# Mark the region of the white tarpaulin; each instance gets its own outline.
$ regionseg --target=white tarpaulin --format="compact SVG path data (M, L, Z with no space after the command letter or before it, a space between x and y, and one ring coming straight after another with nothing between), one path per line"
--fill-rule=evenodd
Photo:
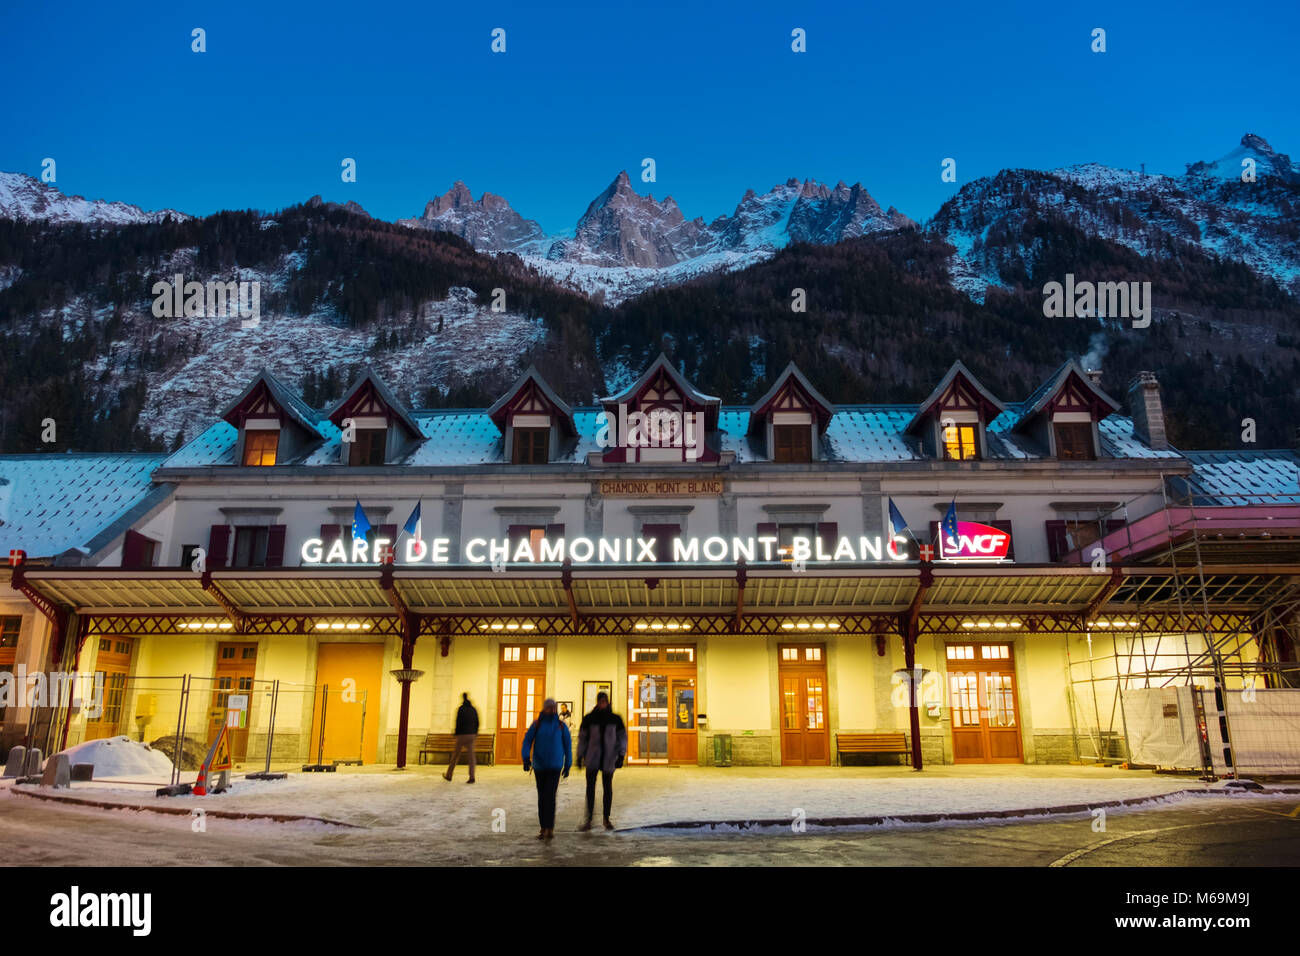
M1191 686L1129 689L1121 690L1131 763L1175 769L1200 769L1204 767Z
M1232 756L1239 773L1300 773L1300 689L1282 689L1245 691L1235 689L1227 691L1225 699ZM1225 775L1231 772L1224 755L1224 749L1212 691L1205 691L1202 699L1206 708L1207 728L1216 774Z

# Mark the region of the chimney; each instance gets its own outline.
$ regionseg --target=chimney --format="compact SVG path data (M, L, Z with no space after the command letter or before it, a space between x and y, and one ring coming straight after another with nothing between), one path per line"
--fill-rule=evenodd
M1101 386L1102 374L1102 370L1094 368L1090 369L1085 369L1085 374L1093 385L1099 387Z
M1128 393L1129 408L1134 427L1134 435L1152 449L1161 450L1169 448L1166 432L1159 386L1154 373L1150 371L1140 371L1129 384Z

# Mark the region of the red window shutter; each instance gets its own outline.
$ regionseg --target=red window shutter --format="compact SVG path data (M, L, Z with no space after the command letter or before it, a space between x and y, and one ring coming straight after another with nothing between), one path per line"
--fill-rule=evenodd
M343 526L338 524L322 524L320 527L320 536L325 550L329 549L335 541L342 539L343 535Z
M643 524L641 531L642 538L655 540L655 547L656 561L663 562L671 562L673 558L673 541L680 537L680 524Z
M838 525L834 521L816 524L816 536L821 543L821 550L827 554L833 554L835 546L838 540ZM817 552L814 548L814 558Z
M283 563L287 526L281 525L271 525L268 531L266 562L266 567L281 567Z
M388 540L391 545L396 541L398 530L397 524L380 524L378 528L376 537L384 538Z
M507 532L507 536L510 547L510 553L513 554L516 546L520 540L529 540L529 526L516 524L508 525Z
M229 545L232 529L229 525L212 525L210 529L209 543L206 563L209 568L223 568L227 566Z
M1058 563L1063 556L1071 550L1067 535L1067 523L1063 520L1047 520L1045 525L1048 547L1049 562Z
M547 524L545 530L545 536L547 540L555 540L562 539L565 534L565 524L560 523L558 524Z
M147 540L144 536L133 530L128 529L125 533L123 545L121 567L126 568L139 568L143 566Z
M1007 560L1014 560L1015 556L1014 547L1014 537L1012 531L1012 521L1003 519L997 519L987 523L1007 533L1009 537L1008 545Z

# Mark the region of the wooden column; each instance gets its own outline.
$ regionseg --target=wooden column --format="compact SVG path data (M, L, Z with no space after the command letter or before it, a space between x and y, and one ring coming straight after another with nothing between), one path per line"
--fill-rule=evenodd
M919 771L923 769L920 735L919 710L918 706L919 684L916 673L915 647L919 631L919 615L925 594L933 583L934 578L932 565L924 560L920 566L918 588L908 609L902 616L900 629L905 653L905 665L909 689L909 719L912 765L914 770Z

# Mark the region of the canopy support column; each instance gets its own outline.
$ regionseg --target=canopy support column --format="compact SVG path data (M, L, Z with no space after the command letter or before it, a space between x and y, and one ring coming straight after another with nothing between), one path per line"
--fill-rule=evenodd
M915 645L919 632L919 615L924 598L934 579L933 568L931 562L923 561L920 566L918 587L909 607L901 616L900 627L904 648L909 691L909 720L911 747L912 769L919 771L923 769L920 735L919 710L918 706L919 682L916 672Z
M390 561L381 567L380 584L387 599L397 613L401 624L402 641L401 648L401 668L392 672L401 686L397 743L396 768L400 770L406 767L409 724L410 687L424 672L413 669L413 655L421 624L421 616L411 610L396 588L393 575L393 566Z

